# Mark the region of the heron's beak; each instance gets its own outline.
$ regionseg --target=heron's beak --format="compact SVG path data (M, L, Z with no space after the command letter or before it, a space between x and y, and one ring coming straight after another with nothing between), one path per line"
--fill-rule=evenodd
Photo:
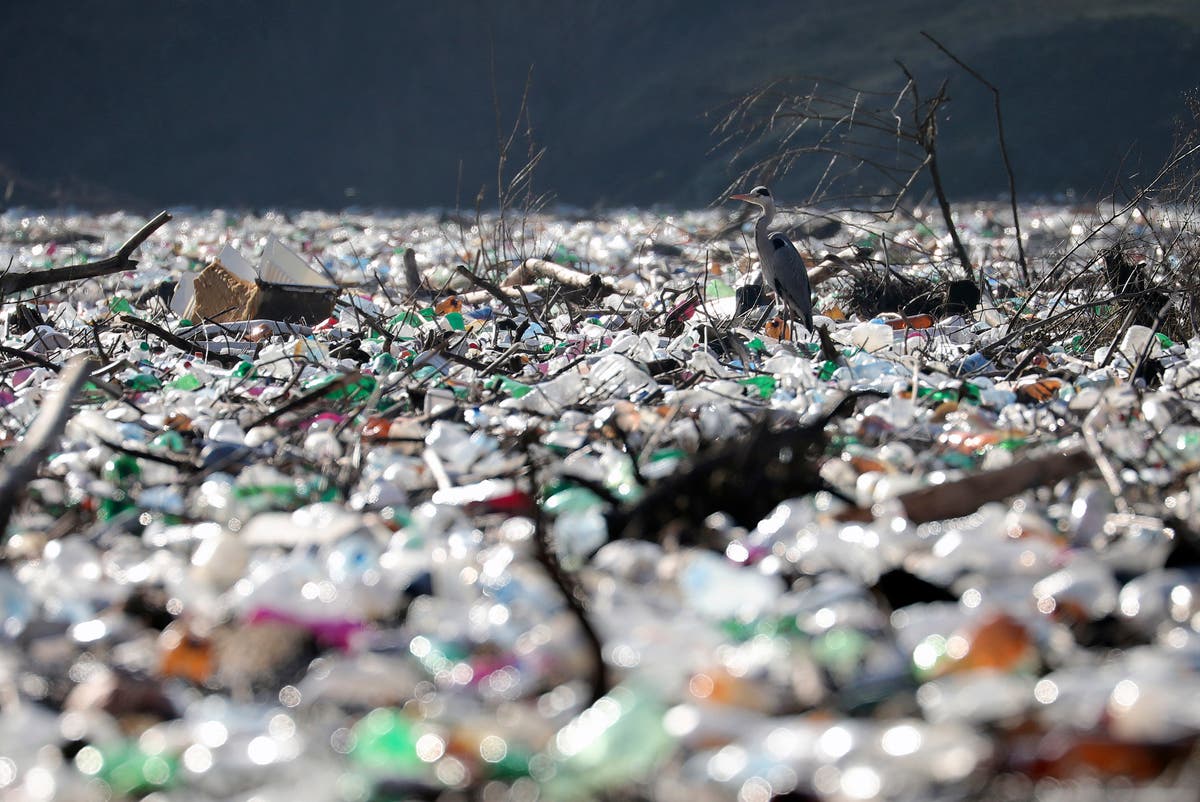
M730 196L730 200L738 200L747 202L756 203L757 201L755 196L747 194L734 194Z

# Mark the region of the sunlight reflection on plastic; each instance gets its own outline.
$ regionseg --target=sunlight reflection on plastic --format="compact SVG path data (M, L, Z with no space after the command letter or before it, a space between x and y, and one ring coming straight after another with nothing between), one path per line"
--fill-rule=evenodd
M508 747L507 743L504 739L494 735L490 735L483 738L480 742L479 750L482 758L489 763L497 763L504 759L508 753Z
M718 782L728 782L745 769L747 762L747 754L743 748L733 745L729 745L721 749L709 759L707 767L710 777Z
M743 784L738 794L738 802L768 802L774 796L773 791L772 784L763 778L759 777L752 777Z
M104 760L103 756L99 750L92 746L84 746L75 756L74 762L77 769L82 773L86 775L93 776L99 773L102 769L104 765Z
M445 742L440 736L430 733L423 735L416 741L415 748L416 754L423 762L430 763L437 761L445 754Z
M279 754L278 744L275 740L267 736L258 736L251 740L247 747L247 755L254 764L262 766L268 765L276 760Z
M196 730L198 742L210 748L217 748L222 746L228 741L228 729L223 723L214 720L204 722L197 726Z
M207 748L199 744L194 744L183 751L182 760L184 766L187 770L197 774L201 774L207 771L213 766L214 760L211 751Z
M560 754L567 757L577 754L596 740L599 736L619 719L621 712L621 706L617 701L609 697L603 697L590 708L582 713L559 732L556 737L555 744Z
M1134 705L1140 697L1141 693L1137 684L1131 680L1125 679L1117 683L1112 692L1111 697L1111 702L1113 707L1119 710L1126 710Z
M915 726L904 724L892 727L885 731L881 738L881 747L886 753L897 757L912 754L920 749L922 742L922 736Z
M946 639L940 635L931 635L915 647L913 653L913 663L922 670L931 670L946 651Z
M858 800L867 800L875 798L882 788L882 781L878 773L873 768L866 766L853 766L844 770L841 775L840 786L842 791L848 798Z
M1042 704L1051 704L1057 700L1059 693L1058 685L1053 681L1049 679L1042 679L1034 686L1034 696L1035 700Z
M847 754L853 746L854 739L852 733L843 726L833 726L824 732L818 740L818 746L821 752L835 759L840 758Z
M663 722L664 730L674 738L683 738L693 733L700 722L700 715L696 708L689 705L679 705L672 708L664 715Z

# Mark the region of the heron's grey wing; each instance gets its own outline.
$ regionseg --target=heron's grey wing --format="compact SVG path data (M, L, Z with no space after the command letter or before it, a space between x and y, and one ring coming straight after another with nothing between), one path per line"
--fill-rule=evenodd
M773 233L768 237L772 250L770 258L774 269L775 289L782 302L796 315L801 318L808 329L812 330L812 306L810 285L806 265L803 258L788 237L781 233Z

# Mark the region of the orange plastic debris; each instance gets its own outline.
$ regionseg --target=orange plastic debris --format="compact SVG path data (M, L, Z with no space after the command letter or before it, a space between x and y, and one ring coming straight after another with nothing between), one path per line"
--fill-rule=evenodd
M1019 402L1030 404L1041 403L1051 399L1056 395L1063 385L1062 379L1049 378L1019 386L1015 390Z
M926 314L910 315L906 318L902 317L891 318L884 320L893 330L914 329L926 329L932 327L934 320L930 315Z
M461 312L463 308L463 304L456 295L452 294L437 303L434 308L436 314L441 315L456 312Z
M1099 734L1089 733L1085 734L1049 733L1043 739L1029 773L1035 778L1116 777L1135 782L1146 782L1158 777L1179 754L1179 750L1170 746L1125 742Z
M792 339L792 328L790 323L777 316L768 321L764 328L764 333L768 336L778 340Z
M852 455L849 459L851 466L860 473L875 472L887 473L895 470L882 461L861 455Z
M192 420L188 416L178 412L171 412L165 419L165 425L172 430L179 432L184 432L191 431L192 427Z
M1030 634L1023 624L1009 615L1001 613L989 617L972 632L967 635L968 644L966 653L950 670L971 670L989 668L1004 671L1014 670L1028 664L1037 654Z
M1019 439L1025 437L1021 431L1004 429L978 432L955 430L942 433L938 435L938 442L965 454L971 454L1011 439Z
M374 441L385 440L388 438L392 423L391 419L383 417L375 416L369 418L364 425L362 431L362 439L369 442Z
M186 679L197 684L203 684L211 677L215 669L215 655L211 642L188 631L183 625L176 623L167 627L160 635L158 641L160 652L159 671L165 677L174 677Z

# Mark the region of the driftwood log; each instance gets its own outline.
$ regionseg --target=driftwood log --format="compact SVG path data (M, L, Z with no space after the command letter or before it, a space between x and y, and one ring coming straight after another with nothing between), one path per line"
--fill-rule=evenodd
M539 278L546 278L569 288L588 290L600 290L611 291L616 285L612 277L580 271L541 259L531 258L525 260L501 282L501 287L509 287L532 284Z
M810 285L815 286L824 282L843 272L853 269L852 265L865 263L871 253L870 249L852 246L835 253L827 253L819 263L808 269Z
M515 302L522 301L524 297L528 297L539 291L536 285L530 284L515 287L501 286L497 288L504 297ZM465 304L473 306L485 303L492 299L496 299L498 295L490 290L482 289L464 293L458 293L457 297Z
M979 472L955 481L923 488L897 496L908 519L917 524L963 517L974 513L986 503L1005 500L1031 489L1048 486L1096 468L1098 464L1085 448L1078 448L1064 452L1020 460L1007 467ZM868 509L852 509L839 516L847 520L870 520L873 516Z

